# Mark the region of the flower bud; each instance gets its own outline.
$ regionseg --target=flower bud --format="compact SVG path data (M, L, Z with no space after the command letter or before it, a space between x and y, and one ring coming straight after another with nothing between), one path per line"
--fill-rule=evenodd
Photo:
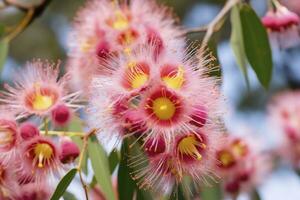
M40 133L38 128L34 124L27 122L22 124L21 123L20 129L20 133L21 137L25 140L27 140L34 137L39 135Z
M61 152L59 157L61 162L64 164L70 163L74 161L79 155L80 154L80 150L78 146L73 142L68 140L64 140L61 144Z
M71 117L71 112L69 108L65 105L61 104L61 105L56 106L56 108L54 108L51 114L53 122L57 125L62 126L66 125L69 121Z

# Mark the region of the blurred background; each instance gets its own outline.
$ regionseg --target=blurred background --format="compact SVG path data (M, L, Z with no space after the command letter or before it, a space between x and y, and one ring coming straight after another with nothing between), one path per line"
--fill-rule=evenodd
M278 143L280 139L270 127L266 116L267 112L266 107L267 103L272 95L282 90L293 89L300 87L300 46L285 50L273 49L274 66L272 84L268 91L262 88L257 79L253 71L249 68L250 87L247 88L244 78L236 63L232 50L229 43L230 31L229 17L225 24L220 32L214 35L214 43L217 44L217 55L222 73L222 89L228 103L227 108L227 113L225 119L226 125L230 133L242 135L246 132L253 134L255 138L261 139L263 145L266 150L270 149ZM1 81L9 81L13 75L13 69L18 68L34 58L46 59L55 61L59 59L65 64L68 52L67 45L67 40L71 27L72 20L78 10L83 4L85 0L52 0L42 15L38 18L22 33L15 38L11 43L9 47L9 56L5 63L3 72L1 76ZM192 28L202 26L208 24L220 10L224 4L225 0L157 0L161 3L172 7L175 13L180 19L180 23L187 28ZM259 191L263 200L280 200L284 199L295 200L300 199L300 177L286 165L280 167L275 169L271 176L260 186ZM5 8L0 10L0 22L9 26L17 23L25 14L14 7ZM252 5L261 17L265 14L267 7L266 1L262 0L251 0ZM202 40L203 34L201 33L188 34L189 41ZM76 183L71 190L76 191ZM238 199L247 199L246 196ZM30 0L22 0L28 3ZM37 2L40 0L32 0Z

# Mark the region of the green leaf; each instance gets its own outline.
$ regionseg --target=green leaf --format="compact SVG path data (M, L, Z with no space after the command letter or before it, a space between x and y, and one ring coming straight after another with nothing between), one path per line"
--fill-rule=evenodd
M240 16L239 9L239 8L236 4L231 10L231 21L232 29L230 41L237 63L241 70L245 78L247 86L248 85L249 87L249 80L247 70L247 60L245 51L243 35Z
M73 194L69 192L65 191L64 196L63 194L63 199L66 200L77 200L77 199L74 194Z
M111 174L112 174L120 161L119 154L118 150L116 149L112 149L114 150L110 153L109 158L109 165Z
M124 139L121 149L121 159L118 172L118 185L122 187L118 187L119 200L132 200L134 195L134 193L136 186L135 182L132 179L130 175L130 169L128 166L129 145L130 144L130 143L128 138Z
M82 122L78 117L74 116L69 124L68 129L68 131L73 132L71 131L78 132L82 132L83 130ZM85 154L83 156L82 169L83 173L87 175L88 171L87 160L88 162L88 155L86 151ZM82 151L83 145L83 141L81 137L77 136L73 136L71 139L77 144L81 151Z
M0 71L2 71L4 65L6 60L7 54L8 56L9 43L5 40L1 40L0 43Z
M252 192L251 196L251 200L261 200L261 198L257 190L256 189Z
M204 185L204 183L201 187L201 191L200 195L201 200L221 200L223 199L222 190L220 184L220 183L213 183L209 185Z
M0 24L0 38L4 35L5 31L5 26L2 24Z
M243 37L245 48L246 55L249 62L256 74L261 84L267 89L271 81L272 73L272 55L268 37L266 30L262 24L260 19L252 8L248 4L243 4L240 9L240 16L242 27Z
M170 195L170 196L169 200L186 200L185 197L184 192L182 186L183 185L177 185L176 183L173 187L173 189Z
M88 145L88 151L89 157L91 160L93 170L97 181L103 193L108 200L115 200L115 197L112 185L110 174L108 159L105 151L101 145L99 143L96 137L94 136L93 136L89 138ZM125 185L124 183L121 185Z
M87 175L88 171L88 164L87 166L88 158L88 154L86 151L83 156L83 159L82 163L81 168L83 172L83 173ZM83 149L83 141L81 137L77 136L73 136L72 138L71 136L72 141L76 143L80 149L81 152Z
M57 187L51 198L51 200L59 200L65 192L68 187L74 178L77 172L77 169L75 168L73 169L71 169L61 180L57 186Z

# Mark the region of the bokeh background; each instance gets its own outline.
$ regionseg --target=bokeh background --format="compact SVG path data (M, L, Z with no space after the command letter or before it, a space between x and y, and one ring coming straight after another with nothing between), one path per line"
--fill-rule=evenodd
M249 67L250 88L247 88L244 78L235 61L232 50L229 43L230 31L230 24L228 18L224 26L220 32L214 35L214 43L217 44L217 54L222 73L222 84L221 86L227 101L227 113L225 117L225 123L230 133L242 135L247 133L260 140L266 150L270 149L275 146L280 140L268 121L266 107L269 100L273 95L282 90L292 89L296 89L300 87L300 46L285 50L273 49L274 68L272 84L268 91L262 88L252 70ZM9 52L9 56L5 64L1 77L1 82L10 80L14 73L13 69L20 67L34 58L38 58L52 60L61 60L65 65L68 52L67 43L68 34L71 30L71 26L72 20L79 8L84 4L84 0L52 0L43 14L38 18L22 33L18 36L10 43ZM182 25L187 28L199 27L205 25L210 22L223 6L225 0L157 0L161 3L172 7L175 13L179 18ZM263 200L296 200L300 199L300 177L286 165L280 165L262 185L258 190ZM12 7L0 10L0 22L9 25L15 25L24 15L24 13ZM267 8L267 4L265 0L251 0L251 3L260 16L264 15ZM188 40L191 41L201 40L203 33L188 34ZM75 183L71 189L81 196L80 187ZM248 198L245 196L241 196L240 200ZM28 2L31 0L22 0Z

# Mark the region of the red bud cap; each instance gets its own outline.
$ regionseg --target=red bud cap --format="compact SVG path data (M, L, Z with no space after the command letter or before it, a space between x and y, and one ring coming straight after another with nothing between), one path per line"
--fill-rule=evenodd
M20 133L21 137L25 140L27 140L34 137L39 135L40 134L39 130L36 125L35 125L31 123L28 122L21 124L20 129Z
M240 189L240 185L239 181L235 180L233 181L232 181L226 184L225 187L226 192L230 193L231 194L236 194L238 193Z
M61 162L64 164L70 163L74 161L79 155L80 154L80 150L78 146L73 142L71 141L66 140L61 143L61 153L59 157Z
M69 108L65 105L61 104L61 105L56 106L56 109L55 107L51 114L52 118L52 121L57 125L62 126L66 125L69 121L71 117L71 112Z

